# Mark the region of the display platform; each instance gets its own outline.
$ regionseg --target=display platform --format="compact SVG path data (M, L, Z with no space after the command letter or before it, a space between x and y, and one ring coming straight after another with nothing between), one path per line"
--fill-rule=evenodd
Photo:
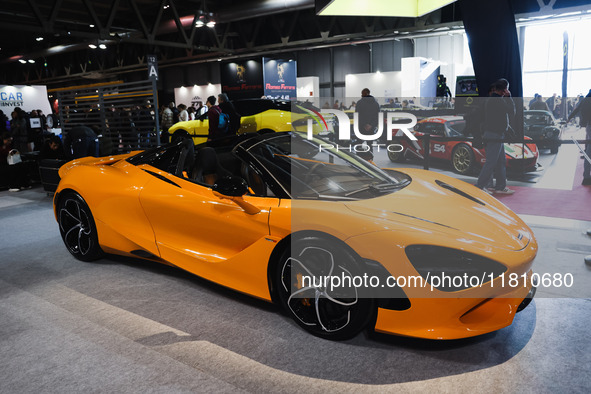
M118 392L292 392L377 390L382 391L462 391L487 390L537 392L586 391L591 367L587 328L591 323L588 294L540 292L532 305L518 315L511 326L493 333L469 339L441 342L383 335L365 332L349 341L333 342L314 337L303 331L275 306L240 295L174 268L144 261L110 256L93 263L76 261L63 246L51 207L51 200L39 187L18 193L0 192L0 239L3 255L0 265L0 392L78 392L84 390ZM584 256L591 253L591 239L585 233L591 222L523 215L535 233L541 248L533 268L541 272L553 268L572 272L577 282L590 283L591 268L584 264Z

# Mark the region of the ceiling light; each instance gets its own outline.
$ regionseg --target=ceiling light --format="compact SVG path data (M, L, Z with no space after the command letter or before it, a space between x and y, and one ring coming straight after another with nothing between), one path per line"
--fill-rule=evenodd
M456 0L399 0L395 1L387 0L375 0L371 2L360 2L357 0L334 0L329 2L326 6L318 11L316 15L327 16L325 15L344 16L357 16L361 15L368 16L401 17L417 17L422 16L438 9L455 1Z
M94 28L96 26L94 24L90 24L89 26L90 28Z
M211 21L207 22L206 26L210 28L213 28L214 27L216 23L214 21Z
M89 44L88 46L92 49L96 49L98 47L94 44Z
M23 59L19 59L19 62L23 64L27 63L26 60Z
M204 22L201 20L197 20L195 26L198 27L202 27L204 26Z
M32 64L35 63L35 60L31 59L29 59L28 62Z
M101 49L105 49L108 47L104 44L100 44L99 47Z
M169 7L169 5L165 5L164 4L163 9L168 9Z
M45 38L41 37L38 37L37 36L36 41L41 41Z

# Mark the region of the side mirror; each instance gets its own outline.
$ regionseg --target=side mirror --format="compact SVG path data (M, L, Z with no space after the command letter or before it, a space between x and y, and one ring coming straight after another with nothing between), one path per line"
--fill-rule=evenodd
M212 187L212 190L224 196L231 197L237 197L245 195L248 191L248 186L246 182L242 178L238 177L228 176L230 177L225 177L218 180L215 183Z
M259 208L245 200L243 197L248 191L248 185L241 177L233 177L229 176L216 181L212 188L213 194L220 199L227 199L232 201L243 209L247 214L252 215L259 213L261 211Z

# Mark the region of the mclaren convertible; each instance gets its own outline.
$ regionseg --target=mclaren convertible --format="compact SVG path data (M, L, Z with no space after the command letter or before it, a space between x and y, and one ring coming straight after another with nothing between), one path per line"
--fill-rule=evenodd
M437 339L451 339L475 336L510 326L517 312L527 306L536 290L531 281L531 267L538 248L532 232L519 217L494 198L471 185L437 173L414 169L381 169L322 140L291 133L247 134L194 146L190 139L140 152L102 158L89 157L69 162L60 169L61 180L54 197L54 210L64 244L73 256L86 262L108 254L132 256L174 266L228 288L280 305L295 323L312 334L328 339L340 340L353 337L365 329L404 336Z

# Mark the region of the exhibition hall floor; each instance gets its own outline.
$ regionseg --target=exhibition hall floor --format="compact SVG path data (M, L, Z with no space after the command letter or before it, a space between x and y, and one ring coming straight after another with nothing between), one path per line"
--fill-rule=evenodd
M570 166L574 172L582 163L572 146L563 146L557 156L543 153L544 172L508 182L519 189L517 194L503 198L503 203L516 210L533 229L540 247L533 269L538 273L572 273L573 287L540 288L533 303L517 316L512 325L499 331L471 339L448 341L428 341L365 332L350 341L331 342L308 335L276 306L238 294L174 268L145 261L109 256L91 264L75 260L64 247L53 215L51 200L39 187L18 193L0 192L0 393L77 392L367 392L481 392L588 392L591 363L589 332L591 325L591 267L585 265L583 256L591 254L591 237L584 234L591 226L588 216L590 195L569 193L589 193L590 188L577 189L581 178L552 170L554 166ZM544 190L564 191L559 205L571 205L583 220L574 220L570 212L545 206ZM541 194L527 203L516 203L536 188ZM475 177L461 178L474 184Z

